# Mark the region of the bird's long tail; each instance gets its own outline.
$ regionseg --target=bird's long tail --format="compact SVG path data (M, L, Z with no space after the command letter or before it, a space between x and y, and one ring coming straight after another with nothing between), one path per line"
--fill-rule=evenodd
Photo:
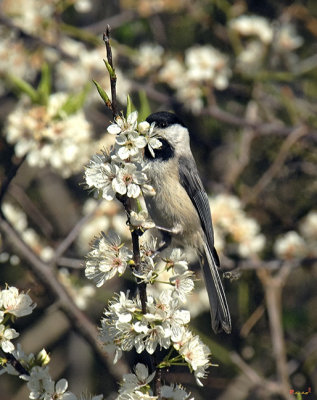
M231 333L231 321L229 309L223 287L218 271L218 257L215 251L213 253L212 251L207 243L204 243L204 258L202 262L202 268L206 287L209 299L211 316L212 328L215 333L221 332L223 329L227 334Z

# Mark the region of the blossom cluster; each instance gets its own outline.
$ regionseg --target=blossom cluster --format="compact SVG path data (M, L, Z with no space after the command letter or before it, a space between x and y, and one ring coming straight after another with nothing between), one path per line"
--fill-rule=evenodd
M169 272L164 289L157 295L147 294L145 304L139 295L130 298L129 292L120 292L110 301L101 321L100 338L105 350L114 356L114 363L119 360L123 352L135 349L138 354L145 351L152 355L157 349L171 349L170 353L162 362L162 368L174 364L188 365L200 385L210 364L210 352L207 346L189 330L190 312L183 307L194 287L194 273L189 270L187 261L180 249L173 249L163 254L157 252L158 245L155 238L149 237L141 242L139 253L140 263L136 269L132 253L123 243L119 235L114 232L107 234L101 233L93 242L91 251L87 255L85 273L86 277L95 281L97 286L101 286L108 280L115 276L124 274L128 265L139 282L145 283L149 286L155 286L161 279L165 272ZM110 152L93 156L85 171L86 183L90 189L95 189L102 198L111 201L117 196L136 198L142 203L141 197L145 192L155 195L152 188L147 184L146 171L143 160L143 151L145 147L154 155L154 149L160 148L161 144L154 134L154 124L150 125L146 122L137 123L138 113L133 111L126 118L119 116L108 128L109 133L115 135L115 143ZM146 367L137 365L136 374L124 378L118 399L157 398L152 396L148 384L153 378L153 374L148 375ZM129 210L129 225L131 230L145 231L154 226L146 211L139 208L136 210ZM166 398L177 398L181 392L184 399L189 396L181 387L166 387Z
M217 249L222 250L226 243L226 248L229 252L237 254L242 257L250 257L253 255L259 254L263 249L265 245L265 239L264 235L260 233L260 227L256 220L248 216L244 210L240 200L235 196L227 194L220 194L209 199L212 212L213 222L215 233L215 245Z
M150 151L161 146L159 140L153 136L153 127L145 121L138 124L138 113L135 111L128 115L127 120L122 116L117 117L115 122L108 127L108 133L116 135L116 141L115 145L109 154L105 153L94 155L85 170L85 178L88 188L92 188L98 191L101 197L107 200L111 200L115 198L116 194L121 195L125 195L131 198L138 198L143 193L154 194L154 189L147 183L146 168L142 160L142 151L147 146Z
M100 338L107 352L114 354L114 362L118 361L122 355L122 351L131 351L134 347L138 354L145 351L152 355L158 347L168 349L172 346L178 355L172 358L164 360L165 365L172 365L176 362L182 362L187 363L191 370L193 370L198 384L202 385L200 380L206 376L206 371L210 364L209 358L210 354L209 348L201 342L200 338L192 333L187 326L190 320L190 315L188 311L183 309L181 302L173 295L173 290L167 289L162 291L158 299L148 295L146 304L147 312L143 315L140 297L129 299L129 293L120 292L110 303L108 307L105 311L105 316L101 321Z
M34 400L49 400L53 399L60 400L78 400L77 396L68 390L68 383L66 379L62 378L56 382L51 378L48 365L50 358L45 349L41 350L36 356L32 353L26 354L19 343L16 346L11 342L18 337L19 333L9 325L10 321L31 314L36 305L28 294L19 291L16 287L8 287L0 291L0 346L4 353L10 353L16 362L11 364L6 358L0 359L2 367L0 371L0 375L7 373L11 375L15 375L26 381L29 392L29 399ZM102 396L96 396L92 398L88 397L92 400L102 400ZM20 369L15 368L16 363L20 363ZM80 400L84 400L83 396Z
M61 92L49 96L47 105L38 105L30 104L29 100L22 99L14 110L8 117L5 130L7 142L14 145L15 154L19 157L25 156L28 163L32 166L43 167L48 165L60 173L63 177L67 177L79 171L95 149L92 140L92 132L90 124L87 120L82 110L69 114L62 110L68 100L68 94Z
M266 18L255 15L243 15L231 20L229 24L229 28L236 38L243 39L237 55L237 68L246 73L251 73L256 72L263 63L268 51L270 45L272 53L272 60L276 65L281 59L286 59L288 63L295 65L296 57L292 52L302 45L303 39L296 34L295 26L289 22L285 22L277 24L271 24Z
M286 233L280 236L276 241L274 245L274 249L275 253L279 258L284 259L302 258L309 257L317 257L317 211L313 210L306 215L302 220L299 225L299 232L293 230Z
M19 293L18 289L14 287L9 287L5 289L0 291L0 345L3 351L7 353L12 353L15 347L11 340L16 338L19 336L18 332L14 329L7 326L8 318L16 318L25 316L31 313L35 306L28 294L23 293Z

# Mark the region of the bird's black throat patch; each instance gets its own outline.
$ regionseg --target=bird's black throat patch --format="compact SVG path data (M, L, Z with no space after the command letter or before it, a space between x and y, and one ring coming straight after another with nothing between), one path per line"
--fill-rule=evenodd
M167 140L160 138L157 139L162 143L161 147L157 149L153 149L155 156L154 158L146 145L144 155L145 159L152 161L158 160L162 161L166 161L172 158L174 155L175 150L174 149Z

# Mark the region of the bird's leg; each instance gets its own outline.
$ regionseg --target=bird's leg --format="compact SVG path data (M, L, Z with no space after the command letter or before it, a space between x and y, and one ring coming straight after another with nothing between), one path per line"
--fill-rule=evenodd
M172 239L172 235L179 234L181 231L181 227L177 225L176 225L172 228L166 228L159 226L156 225L155 228L159 230L161 232L162 236L162 241L159 246L158 248L152 256L153 259L158 253L159 253L166 249L171 243Z

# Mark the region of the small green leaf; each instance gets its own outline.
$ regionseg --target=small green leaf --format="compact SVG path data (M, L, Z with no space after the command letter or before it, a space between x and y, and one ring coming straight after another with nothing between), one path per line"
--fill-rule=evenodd
M116 76L114 68L110 65L108 61L104 59L105 60L103 60L105 64L111 79L116 79Z
M139 122L143 121L151 114L151 110L149 102L145 91L143 90L141 91L139 91L140 107L139 113L138 116Z
M127 98L127 106L126 117L130 114L136 109L131 99L130 95L128 95Z
M22 79L10 74L7 74L7 77L10 82L16 90L20 93L24 93L28 95L32 102L33 103L38 103L39 101L39 97L37 91L27 82Z
M37 89L37 93L41 104L47 104L49 96L51 92L51 71L47 63L45 63L42 68L41 75L41 79Z
M100 85L97 81L93 80L93 82L95 85L101 98L102 98L108 108L111 108L111 101L106 92Z

